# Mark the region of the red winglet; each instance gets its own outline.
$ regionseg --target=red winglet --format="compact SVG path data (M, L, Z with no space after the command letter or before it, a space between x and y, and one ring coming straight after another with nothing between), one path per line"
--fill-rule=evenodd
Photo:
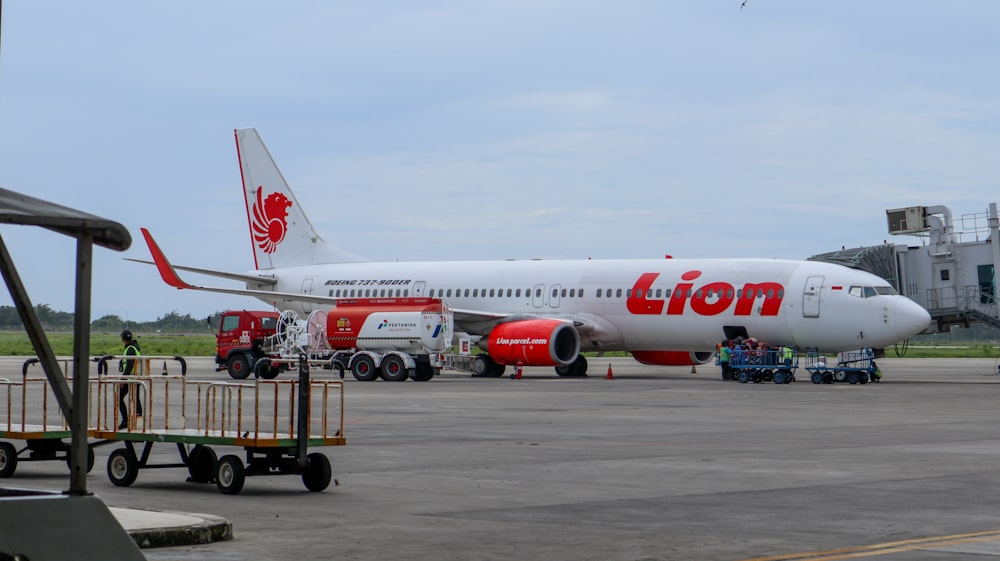
M161 276L165 283L178 289L191 289L196 288L191 285L181 280L147 229L141 227L141 231L149 249L155 264Z

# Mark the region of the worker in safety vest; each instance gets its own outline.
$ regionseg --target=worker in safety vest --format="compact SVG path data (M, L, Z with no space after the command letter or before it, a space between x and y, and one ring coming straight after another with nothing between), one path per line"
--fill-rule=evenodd
M782 359L783 363L786 368L790 368L792 364L794 354L792 348L786 346L782 348Z
M119 363L119 371L124 376L133 376L138 374L138 358L127 358L140 356L139 342L133 338L132 332L127 329L121 332L121 339L124 346L123 357ZM131 393L135 403L135 414L141 417L143 413L139 392L131 392L130 390L134 384L119 384L119 412L121 417L118 429L122 430L128 428L128 412L127 401Z

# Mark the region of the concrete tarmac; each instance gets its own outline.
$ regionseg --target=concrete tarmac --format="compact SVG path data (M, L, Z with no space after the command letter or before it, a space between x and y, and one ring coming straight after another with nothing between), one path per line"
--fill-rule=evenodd
M307 492L298 476L250 477L240 495L221 495L213 485L185 483L186 469L143 470L131 488L114 487L107 479L104 463L115 444L97 448L97 462L88 482L91 490L114 508L212 514L232 523L232 541L143 550L150 560L348 559L411 560L527 559L568 560L777 560L871 557L884 560L983 559L1000 557L1000 406L996 359L881 359L884 383L813 385L803 369L796 384L722 382L715 366L651 368L624 359L592 359L589 379L559 379L548 368L527 368L523 379L476 379L451 371L427 383L346 382L347 446L322 449L332 460L337 483L322 493ZM25 463L9 482L22 488L65 489L69 476L62 462ZM200 379L228 379L204 362L191 360L188 375ZM174 445L154 447L154 460L177 461ZM615 379L604 379L610 363ZM242 451L222 448L218 455Z

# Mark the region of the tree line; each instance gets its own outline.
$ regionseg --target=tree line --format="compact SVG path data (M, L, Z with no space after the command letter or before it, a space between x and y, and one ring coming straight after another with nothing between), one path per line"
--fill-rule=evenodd
M181 315L174 311L148 322L139 322L127 320L115 315L106 315L91 322L91 331L98 333L117 333L124 329L145 333L206 333L214 331L218 326L218 313L211 316L215 321L210 324L203 318L195 318L188 314ZM56 311L46 304L39 304L34 307L36 315L45 330L71 332L74 326L74 314L70 312ZM24 327L15 306L0 306L0 331L23 331Z

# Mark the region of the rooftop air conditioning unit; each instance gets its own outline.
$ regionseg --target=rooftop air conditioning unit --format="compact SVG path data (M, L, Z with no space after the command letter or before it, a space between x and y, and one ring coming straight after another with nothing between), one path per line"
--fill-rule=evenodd
M926 220L926 207L922 206L910 207L886 210L888 225L888 233L896 235L901 234L909 234L929 231L929 227Z

